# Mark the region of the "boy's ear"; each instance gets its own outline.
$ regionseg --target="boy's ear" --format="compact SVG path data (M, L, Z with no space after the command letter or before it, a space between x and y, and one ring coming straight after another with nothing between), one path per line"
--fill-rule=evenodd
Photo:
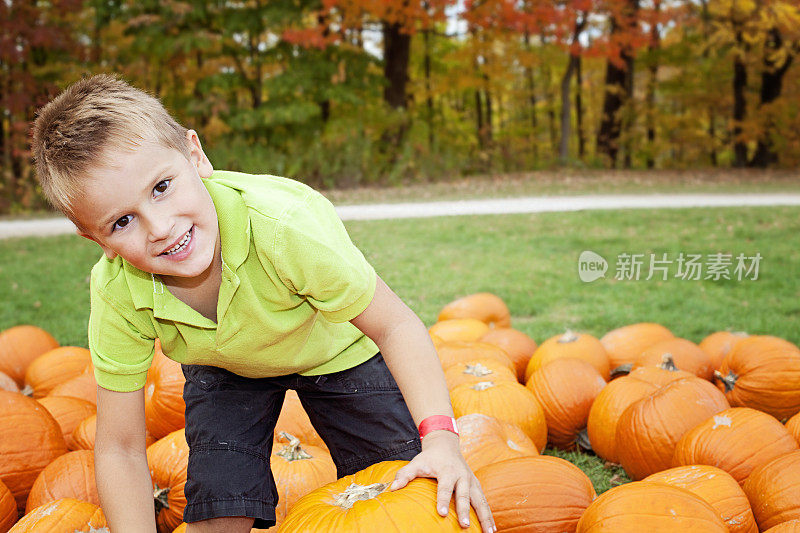
M201 178L209 178L213 172L213 166L203 150L198 136L196 131L189 129L186 134L186 139L190 149L190 162L196 166L198 173Z
M117 255L113 250L102 243L90 234L76 227L76 233L80 236L92 241L98 244L102 249L105 254L109 260L113 260Z

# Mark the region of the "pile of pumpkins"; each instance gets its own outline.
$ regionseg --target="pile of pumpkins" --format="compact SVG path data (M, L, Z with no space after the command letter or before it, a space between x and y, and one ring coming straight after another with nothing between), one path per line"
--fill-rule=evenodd
M459 426L461 451L482 485L499 531L576 532L800 532L800 348L781 338L723 331L712 333L698 344L674 336L665 326L652 323L629 324L601 337L568 331L538 343L512 326L508 306L496 295L478 292L445 305L429 333L440 360ZM108 531L95 486L93 450L97 391L88 350L60 346L47 332L34 326L17 326L0 333L0 532ZM453 504L446 518L435 513L436 481L420 477L398 491L386 490L404 461L386 461L336 481L335 464L293 392L288 392L276 429L271 465L279 491L278 525L268 531L461 531ZM147 449L159 533L181 533L188 453L184 432L183 376L179 364L165 357L158 346L145 386ZM633 482L620 484L598 496L588 475L566 460L540 454L547 445L564 450L583 450L623 467ZM469 531L480 531L478 518L472 510Z

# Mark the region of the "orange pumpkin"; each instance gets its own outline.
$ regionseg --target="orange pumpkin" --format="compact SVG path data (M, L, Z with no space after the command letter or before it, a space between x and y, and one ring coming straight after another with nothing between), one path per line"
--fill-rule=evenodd
M183 511L186 505L186 498L184 492L187 476L189 448L185 438L184 428L173 432L147 447L147 461L153 483L157 525L159 533L171 533L182 521Z
M528 362L537 348L536 342L530 337L522 332L512 328L497 328L490 330L477 341L495 345L502 349L507 354L514 364L516 371L518 381L523 381Z
M16 502L13 495L8 487L0 479L0 532L6 533L17 520L18 518L18 512Z
M0 372L0 390L3 390L11 392L20 392L20 389L16 382L6 373Z
M454 364L463 363L476 359L489 358L496 359L513 372L516 372L513 362L503 350L497 346L486 343L473 341L452 341L441 344L437 352L443 369L445 370Z
M793 344L780 338L769 336L751 336L738 342L726 357L715 375L730 404L735 407L750 407L770 414L780 420L787 419L800 411L800 350Z
M479 320L471 318L466 318L462 319L455 319L440 321L430 327L428 331L432 338L435 336L446 342L455 341L476 341L490 330L489 326Z
M672 367L669 364L664 366L651 366L634 369L627 375L639 380L647 382L661 387L679 379L690 378L696 377L695 375Z
M48 351L58 347L58 342L46 331L38 327L30 325L23 325L10 328L0 333L0 371L6 374L13 379L20 388L24 385L24 378L27 368L34 359Z
M711 358L712 365L714 369L718 369L721 365L725 357L731 350L736 343L744 338L748 337L748 333L742 332L718 331L707 336L699 343L699 347Z
M40 473L33 485L26 503L26 514L44 504L63 498L73 498L100 506L94 472L94 452L89 450L80 450L66 453L53 461Z
M713 466L701 465L690 465L677 467L653 474L644 479L645 482L651 481L664 483L691 491L715 508L719 516L728 527L731 533L758 533L758 529L746 495L738 483L730 474Z
M664 363L664 359L668 355L676 368L689 372L703 379L711 380L715 369L709 356L695 344L685 339L675 337L657 343L645 349L636 360L634 368L645 366L658 366Z
M798 443L800 445L800 412L786 422L786 427Z
M185 380L180 363L169 359L161 350L160 343L157 339L154 358L148 372L144 388L145 396L145 419L148 432L157 439L161 438L172 432L185 427L185 403L182 396Z
M80 398L88 401L95 405L97 402L96 398L97 384L93 373L83 373L67 381L56 386L49 392L48 396L64 396Z
M49 351L36 358L28 367L25 374L25 389L31 391L33 397L37 399L46 396L56 386L82 374L87 364L91 362L90 351L84 348L70 346L63 346Z
M751 504L753 512L759 527L763 531L784 522L800 518L800 450L781 456L755 469L743 484L743 488Z
M718 413L693 428L682 437L676 446L672 461L673 466L697 464L715 465L731 475L742 484L754 469L780 456L798 449L798 445L787 429L770 415L748 408L731 408Z
M639 380L628 375L609 382L597 396L590 409L587 421L587 435L593 451L602 458L613 463L619 463L615 434L619 419L625 409L637 401L655 392L659 387L651 383Z
M668 384L648 397L641 399L627 408L621 416L616 430L617 450L621 464L630 477L637 480L670 467L674 450L680 438L694 426L729 407L725 397L711 383L695 377L678 380Z
M0 391L0 428L4 428L0 433L0 478L11 491L15 498L19 510L23 510L29 492L37 476L51 461L67 452L66 446L59 425L49 412L37 401L18 393Z
M400 468L406 465L408 461L384 461L319 488L297 501L284 520L278 531L283 533L312 531L318 533L349 531L379 531L383 533L405 533L409 531L425 531L480 532L481 528L475 511L470 508L470 526L463 530L459 524L454 502L450 502L450 511L447 516L440 516L436 510L437 484L433 479L416 478L401 489L393 491L387 490Z
M96 406L88 401L82 399L70 397L50 396L38 399L40 404L44 406L56 420L61 428L62 434L69 450L73 450L77 449L73 443L72 434L77 426L88 417L96 414Z
M511 327L510 312L504 301L496 295L486 292L465 296L447 304L439 313L437 321L470 318L479 320L494 328L507 328Z
M62 498L36 508L27 514L9 530L9 533L52 532L87 533L111 533L101 508L97 505L72 498Z
M524 386L518 383L509 381L500 381L496 383L491 381L484 381L471 384L465 383L458 386L450 391L451 401L456 418L473 413L481 413L519 426L536 445L538 449L543 449L547 441L547 428L544 411L533 393Z
M711 505L689 490L655 482L632 482L615 487L603 493L586 509L577 526L577 533L602 533L606 532L621 533L728 533L728 529Z
M800 520L789 520L791 521L784 522L769 529L763 533L800 533Z
M577 467L563 459L550 456L536 456L510 459L482 467L475 473L491 509L493 518L499 531L534 531L544 533L559 533L565 531L574 531L582 514L596 496L591 480Z
M647 348L661 341L674 337L671 331L661 325L653 323L638 323L615 329L607 333L600 340L607 353L612 371L622 365L634 363L640 354Z
M472 383L485 380L499 381L502 380L509 380L517 383L517 378L516 373L505 364L496 359L486 358L482 358L469 361L456 363L448 367L445 371L445 379L448 390L463 383Z
M692 374L681 371L671 371L657 367L644 367L633 370L630 374L614 380L607 384L595 399L590 410L587 422L587 435L593 450L596 454L610 462L618 463L619 459L617 451L616 430L620 416L631 405L637 401L649 395L670 382L687 377L692 378Z
M274 430L274 440L277 440L281 432L296 436L302 443L317 447L324 450L328 450L327 446L311 423L307 413L302 406L301 402L295 390L287 390L282 408Z
M595 367L583 360L568 358L558 358L548 363L532 375L526 386L532 392L544 410L548 433L548 442L559 449L574 449L579 433L586 428L591 405L606 383Z
M283 431L278 438L278 442L274 442L270 465L278 491L278 503L275 509L277 525L281 523L288 512L297 500L314 490L337 479L336 467L328 451L317 447L303 444L295 437Z
M474 472L484 466L508 459L539 455L539 449L533 441L517 426L480 413L475 413L458 417L457 422L460 436L459 443L461 452L470 468Z
M604 380L608 380L610 376L609 360L604 347L597 338L588 334L568 331L563 334L549 338L538 348L529 361L526 368L524 381L527 382L532 374L551 361L558 358L572 358L581 359L589 363L596 368Z
M72 449L77 450L83 449L88 450L93 450L96 434L96 414L87 417L78 424L71 435L72 445Z

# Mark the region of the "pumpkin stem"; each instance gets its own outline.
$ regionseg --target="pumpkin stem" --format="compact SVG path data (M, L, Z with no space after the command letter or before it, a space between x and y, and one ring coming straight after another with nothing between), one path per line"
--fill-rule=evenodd
M662 361L659 367L665 370L672 371L677 371L678 369L674 362L673 355L669 353L664 353L662 356Z
M589 440L587 428L583 428L578 434L575 442L580 449L588 451L593 451L590 440Z
M282 431L279 435L281 439L285 439L289 441L289 443L283 447L280 451L275 454L290 462L293 461L306 459L310 459L313 457L300 447L300 440L296 437L286 432Z
M470 387L477 391L483 391L495 386L495 384L491 381L482 381L475 384Z
M719 370L714 370L714 377L723 383L725 389L725 393L732 391L734 388L739 376L729 370L728 376L724 376Z
M633 367L633 363L628 363L619 366L614 369L610 371L610 376L612 379L617 377L621 375L626 375L630 373Z
M33 395L34 390L32 386L28 384L26 384L22 390L19 392L22 394L29 397L32 397Z
M375 483L368 485L361 485L353 483L342 492L336 495L334 499L334 504L346 509L350 509L356 501L368 500L376 497L388 488L389 483Z
M579 337L576 333L569 329L567 329L564 334L560 336L557 342L560 343L569 343L577 341Z
M154 498L155 510L156 516L164 509L168 509L170 508L167 496L170 491L170 487L161 488L160 489L156 483L154 491Z
M483 377L489 375L494 372L480 363L476 363L475 365L466 364L466 368L462 373L472 375L478 377Z

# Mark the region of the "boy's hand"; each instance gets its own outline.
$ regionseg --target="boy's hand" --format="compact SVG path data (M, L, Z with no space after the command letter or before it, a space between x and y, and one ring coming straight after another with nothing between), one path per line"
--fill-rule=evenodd
M416 477L436 478L438 484L437 497L437 508L440 515L444 516L448 514L450 501L455 490L457 515L462 528L469 527L469 508L470 504L474 507L484 533L493 533L496 529L489 506L478 481L466 463L459 449L458 436L448 431L437 430L427 434L422 442L422 452L397 472L395 479L391 485L390 490L400 489Z

